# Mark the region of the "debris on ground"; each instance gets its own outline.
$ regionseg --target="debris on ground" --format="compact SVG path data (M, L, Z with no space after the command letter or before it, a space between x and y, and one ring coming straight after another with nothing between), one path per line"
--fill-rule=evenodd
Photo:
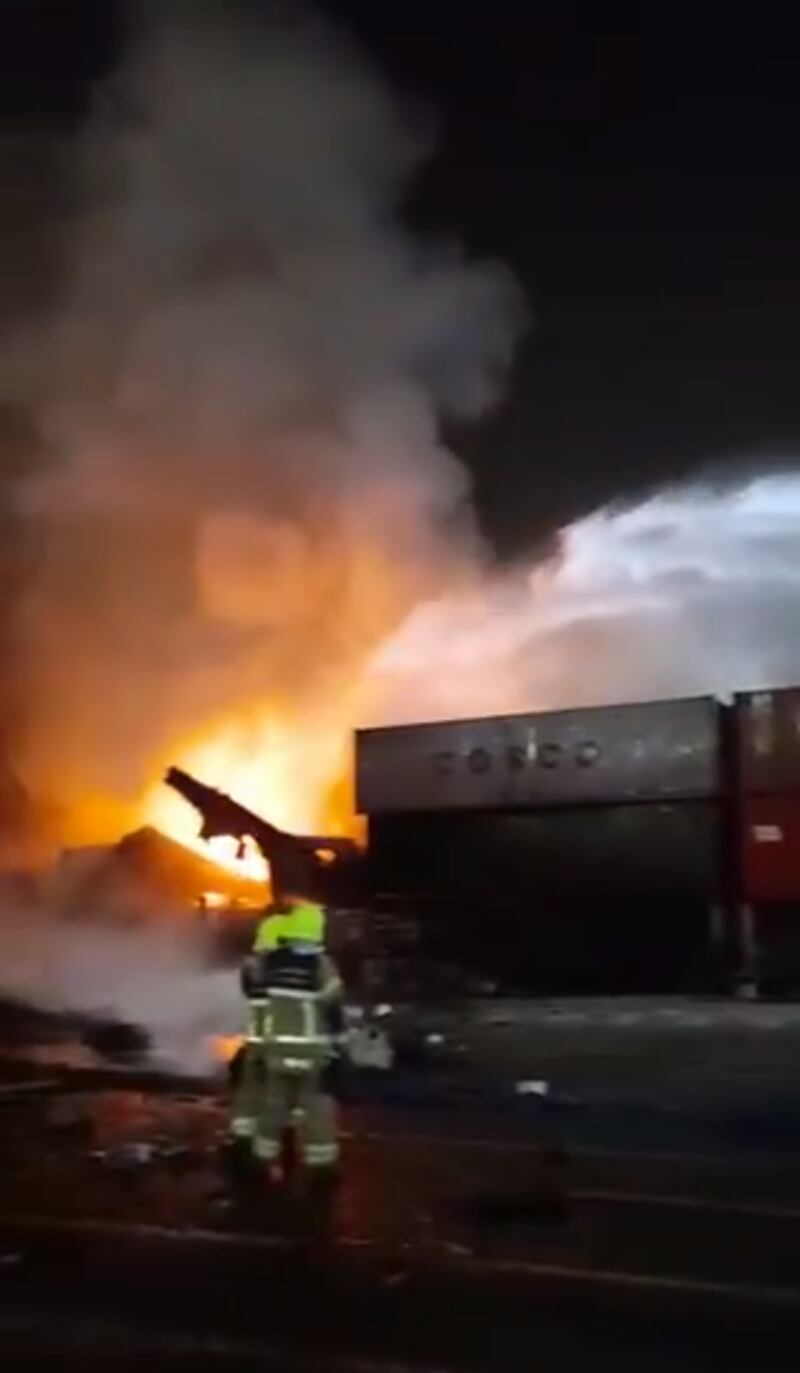
M374 1026L364 1025L349 1032L347 1043L350 1061L355 1068L385 1071L390 1070L394 1064L394 1052L388 1034Z
M546 1080L536 1079L530 1079L526 1080L518 1080L515 1084L515 1091L518 1096L530 1096L545 1097L549 1095L550 1089L550 1085Z
M514 1017L509 1011L501 1009L490 1013L483 1018L483 1024L489 1027L496 1028L508 1028L514 1025Z
M61 1086L57 1079L34 1079L29 1081L18 1081L0 1086L0 1104L15 1104L29 1097L34 1097L47 1094L57 1090Z
M67 1097L58 1098L50 1105L45 1118L45 1124L48 1131L71 1136L84 1135L90 1133L93 1127L92 1117L85 1100Z
M126 1060L142 1058L148 1052L151 1046L149 1037L140 1026L121 1021L109 1020L98 1022L87 1027L83 1034L83 1042L96 1053L110 1060Z
M126 1142L109 1148L93 1150L90 1155L91 1158L108 1166L123 1169L131 1169L145 1166L155 1161L157 1156L155 1146L147 1142Z

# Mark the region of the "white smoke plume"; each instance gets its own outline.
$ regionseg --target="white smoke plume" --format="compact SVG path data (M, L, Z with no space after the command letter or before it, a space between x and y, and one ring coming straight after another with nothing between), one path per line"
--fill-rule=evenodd
M257 22L225 3L151 6L120 67L100 90L71 155L75 206L62 232L64 285L47 319L4 359L7 398L35 413L50 461L20 486L16 507L39 551L18 616L29 681L29 718L19 769L30 787L56 797L68 818L83 817L77 833L109 837L130 819L129 806L182 742L229 714L261 721L265 706L290 717L300 744L294 767L308 765L317 793L326 779L315 774L311 740L332 723L345 741L353 683L370 652L419 600L451 582L478 549L465 472L439 439L443 415L479 415L497 397L523 313L517 288L502 267L469 264L455 248L415 240L402 226L397 208L426 145L419 121L392 98L360 53L305 13L279 9ZM309 826L317 817L298 813L287 818Z
M154 923L121 928L75 923L62 927L56 939L51 915L46 908L11 911L6 906L0 926L0 964L3 997L61 1016L72 1013L102 1023L106 1020L145 1028L149 1037L149 1054L165 1070L203 1073L219 1068L216 1045L220 1037L240 1035L244 1031L245 1009L235 969L213 968L193 926L187 921ZM50 1047L51 1056L69 1059L75 1052L74 1040Z
M705 693L729 697L734 691L800 684L800 475L786 471L731 484L700 483L658 493L638 504L601 510L562 530L553 559L482 580L477 589L420 606L375 656L371 672L382 723L612 703Z

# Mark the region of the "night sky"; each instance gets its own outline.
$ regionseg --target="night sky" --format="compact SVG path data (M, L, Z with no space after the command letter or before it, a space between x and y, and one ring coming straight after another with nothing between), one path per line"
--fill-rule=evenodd
M407 213L422 226L455 233L473 250L506 260L528 292L536 322L521 353L507 406L478 433L454 436L475 473L481 517L505 552L531 545L555 525L605 500L720 463L800 457L800 183L797 164L800 94L794 44L775 31L710 31L676 20L669 6L632 28L581 24L566 6L532 7L524 22L501 0L474 9L414 0L397 5L341 0L326 6L352 26L396 85L432 106L441 123L439 152L417 186ZM0 86L3 112L0 292L6 322L32 292L47 290L46 209L59 197L52 152L80 111L92 81L113 61L122 10L117 0L2 0L0 7Z

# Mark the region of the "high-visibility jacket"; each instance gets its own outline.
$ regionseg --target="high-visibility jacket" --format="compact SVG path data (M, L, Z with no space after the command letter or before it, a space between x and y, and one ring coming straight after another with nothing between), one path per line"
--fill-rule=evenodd
M282 941L323 945L325 938L325 913L323 907L313 902L302 902L294 905L287 911L268 916L261 920L257 928L253 945L253 953L269 952L277 948Z
M252 956L249 987L250 1021L247 1038L252 1043L262 1045L269 1059L279 1064L284 1060L295 1068L309 1068L331 1058L341 1026L341 1007L342 985L334 963L319 946L296 941Z

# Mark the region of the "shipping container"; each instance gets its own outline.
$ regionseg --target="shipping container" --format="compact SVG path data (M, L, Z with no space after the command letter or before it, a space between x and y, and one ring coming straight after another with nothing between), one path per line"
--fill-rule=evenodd
M800 796L776 795L744 798L741 805L741 822L740 826L742 889L743 899L753 904L795 902L800 909Z
M745 794L800 793L800 687L740 694L735 700L736 732L739 784Z
M356 739L357 809L368 815L413 811L512 809L713 797L720 792L722 768L720 706L713 697L375 729L359 732Z
M800 985L800 906L796 902L771 902L751 907L753 948L752 969L757 987L763 994L784 996L788 994L796 998Z
M370 820L369 865L375 898L411 913L419 921L422 960L464 968L466 975L496 983L506 993L681 991L706 984L710 973L709 939L720 894L723 834L722 809L715 801L690 801L677 804L634 805L542 812L474 812L377 815Z

